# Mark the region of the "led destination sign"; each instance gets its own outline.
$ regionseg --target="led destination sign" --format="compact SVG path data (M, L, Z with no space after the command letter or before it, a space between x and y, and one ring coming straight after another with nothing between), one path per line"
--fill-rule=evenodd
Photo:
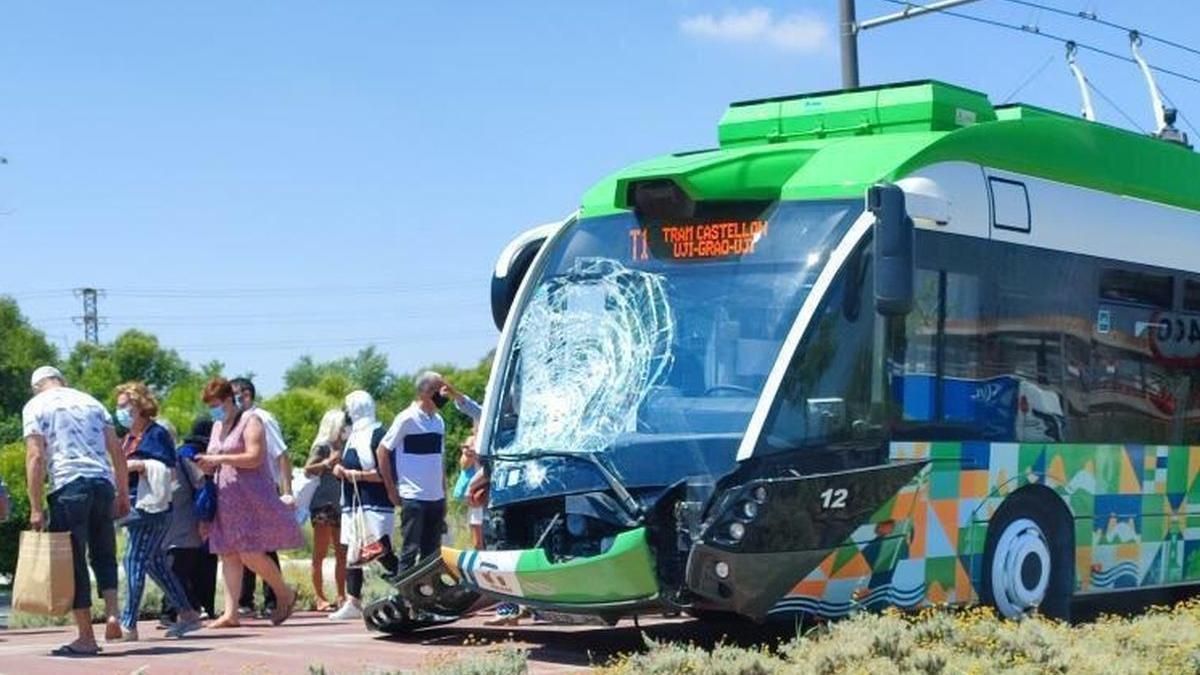
M766 220L732 220L728 221L672 224L665 223L631 229L629 233L631 245L631 256L633 260L645 260L651 257L672 260L698 260L737 257L753 254L757 246L768 235L768 224Z

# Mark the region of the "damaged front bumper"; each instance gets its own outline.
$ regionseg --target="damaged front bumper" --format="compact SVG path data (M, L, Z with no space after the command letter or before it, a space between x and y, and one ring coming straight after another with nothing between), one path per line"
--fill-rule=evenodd
M595 556L575 558L552 563L541 548L502 551L442 549L441 557L425 561L395 584L395 591L390 597L371 604L364 611L364 620L368 628L386 633L398 633L448 623L484 604L505 600L569 614L585 614L613 617L658 604L659 590L653 559L644 527L617 534L608 549Z

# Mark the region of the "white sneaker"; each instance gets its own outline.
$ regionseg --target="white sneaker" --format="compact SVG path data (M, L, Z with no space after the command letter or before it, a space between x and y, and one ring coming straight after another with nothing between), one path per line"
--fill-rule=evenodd
M347 621L361 619L363 616L362 609L357 605L352 602L348 601L340 608L328 616L331 621Z

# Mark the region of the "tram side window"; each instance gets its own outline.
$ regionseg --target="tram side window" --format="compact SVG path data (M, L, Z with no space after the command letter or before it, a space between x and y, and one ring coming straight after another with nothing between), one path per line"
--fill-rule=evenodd
M1186 386L1180 384L1182 408L1179 414L1183 421L1183 433L1180 442L1190 445L1200 444L1200 281L1192 279L1183 279L1181 305L1183 311L1180 317L1187 329L1187 339L1182 344L1183 357L1181 367L1185 371L1179 379L1186 380Z
M1100 297L1105 300L1131 303L1164 309L1172 309L1173 280L1171 276L1124 269L1105 269L1102 273L1100 285Z
M1178 443L1185 434L1183 426L1191 370L1186 359L1177 358L1181 349L1186 350L1187 322L1172 312L1174 277L1168 273L1106 261L1100 275L1099 312L1104 318L1107 329L1096 333L1086 440L1093 442L1126 443Z
M1182 305L1183 311L1200 313L1200 281L1188 279L1184 281Z
M963 439L985 437L999 397L1004 394L988 384L983 368L984 337L987 323L986 240L974 241L963 237L919 233L914 309L903 321L902 336L892 335L888 350L888 367L891 397L898 416L893 421L899 436L926 439Z
M1096 273L1094 264L1086 257L1016 245L999 245L994 265L997 293L994 325L988 337L988 371L995 377L1003 379L1014 393L1013 406L1008 412L1006 438L1020 442L1067 442L1078 439L1085 432L1089 406L1087 377L1091 355L1091 337Z

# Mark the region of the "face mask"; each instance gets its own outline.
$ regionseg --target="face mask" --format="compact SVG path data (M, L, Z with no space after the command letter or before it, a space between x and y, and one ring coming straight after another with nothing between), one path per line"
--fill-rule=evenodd
M133 423L132 414L128 408L118 408L115 413L115 420L120 426L126 429L131 429Z
M443 408L447 403L450 400L439 392L434 394L430 397L432 401L438 409Z
M224 408L221 406L211 406L209 409L210 416L214 422L223 422L226 416Z

